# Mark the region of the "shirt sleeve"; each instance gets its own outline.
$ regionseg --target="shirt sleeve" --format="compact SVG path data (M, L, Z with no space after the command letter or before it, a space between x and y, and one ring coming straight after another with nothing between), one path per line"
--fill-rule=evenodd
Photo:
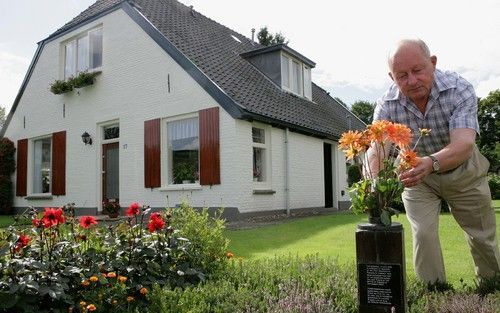
M452 114L450 118L449 127L450 130L460 128L465 128L474 129L479 135L479 126L477 114L477 98L472 85L467 83L463 89L457 91L457 102L455 106Z
M388 103L382 99L380 99L378 100L374 110L373 121L382 120L390 120L390 117L388 109Z

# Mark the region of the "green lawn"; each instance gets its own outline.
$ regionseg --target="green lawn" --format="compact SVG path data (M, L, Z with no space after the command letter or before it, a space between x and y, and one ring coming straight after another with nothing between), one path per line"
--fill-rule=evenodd
M229 247L236 257L242 257L248 259L256 259L290 254L302 256L310 254L317 254L323 257L332 257L337 259L339 263L353 265L355 261L355 232L358 223L367 221L365 215L353 215L349 213L340 213L331 215L304 218L290 221L281 224L259 228L243 230L227 230L226 234L230 241ZM465 239L462 231L450 214L442 214L440 218L440 235L447 273L448 281L459 287L461 277L469 285L473 284L474 276L473 262ZM407 275L413 275L412 254L412 241L410 227L405 216L393 217L394 222L402 223L405 231L405 242ZM497 223L497 233L500 233L500 223ZM497 221L500 214L497 210Z
M4 228L9 226L10 225L14 223L14 220L12 216L6 215L0 215L0 228Z

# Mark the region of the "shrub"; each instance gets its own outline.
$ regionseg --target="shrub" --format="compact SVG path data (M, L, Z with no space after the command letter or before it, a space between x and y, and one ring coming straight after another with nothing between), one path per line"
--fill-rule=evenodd
M488 176L488 182L490 189L492 199L498 200L499 198L500 200L500 175L491 173Z
M13 196L11 176L15 169L15 163L14 159L15 149L13 142L6 138L1 138L0 141L0 214L10 214L12 210L12 206Z
M179 230L180 237L190 238L190 248L192 252L192 266L199 269L208 275L216 273L224 269L226 265L228 241L223 234L225 228L224 221L220 217L222 210L217 211L215 217L211 217L206 207L199 211L190 206L184 201L179 208L172 208L172 227Z
M339 266L332 260L327 260L314 256L302 258L289 256L255 261L244 261L240 259L233 259L224 274L183 290L178 289L162 288L154 288L151 297L150 312L253 312L307 312L317 309L313 312L357 312L356 301L356 286L355 271L351 268L343 268ZM306 311L291 310L289 300L302 309L306 307Z
M355 183L361 180L362 178L362 176L360 170L360 165L358 164L352 164L347 167L347 173L348 179L347 177L348 183L348 187L350 187Z
M0 175L10 176L15 170L15 152L16 150L13 142L7 138L0 138Z
M76 76L74 77L69 80L69 84L70 82L74 88L81 88L93 84L95 80L95 78L98 74L98 72L91 72L93 73L85 72L81 72Z
M56 80L55 82L50 85L50 91L55 94L62 94L73 90L73 85L70 83L72 82L61 80Z
M0 175L0 214L3 215L7 215L11 214L13 197L12 182L9 176Z

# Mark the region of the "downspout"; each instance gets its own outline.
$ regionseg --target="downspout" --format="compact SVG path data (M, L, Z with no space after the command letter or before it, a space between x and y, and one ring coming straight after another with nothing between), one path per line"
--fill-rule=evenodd
M290 196L289 192L290 188L290 181L289 176L290 170L290 166L289 153L290 155L289 146L289 128L286 128L285 131L285 142L284 140L285 146L285 171L284 175L285 179L285 204L286 212L287 216L290 216Z

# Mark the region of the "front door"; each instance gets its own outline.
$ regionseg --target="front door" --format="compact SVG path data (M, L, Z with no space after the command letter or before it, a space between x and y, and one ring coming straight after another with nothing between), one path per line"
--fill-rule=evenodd
M102 149L102 203L119 203L119 142L114 142L116 143L103 144Z
M333 186L332 163L332 145L324 142L324 181L325 203L325 208L333 207Z

